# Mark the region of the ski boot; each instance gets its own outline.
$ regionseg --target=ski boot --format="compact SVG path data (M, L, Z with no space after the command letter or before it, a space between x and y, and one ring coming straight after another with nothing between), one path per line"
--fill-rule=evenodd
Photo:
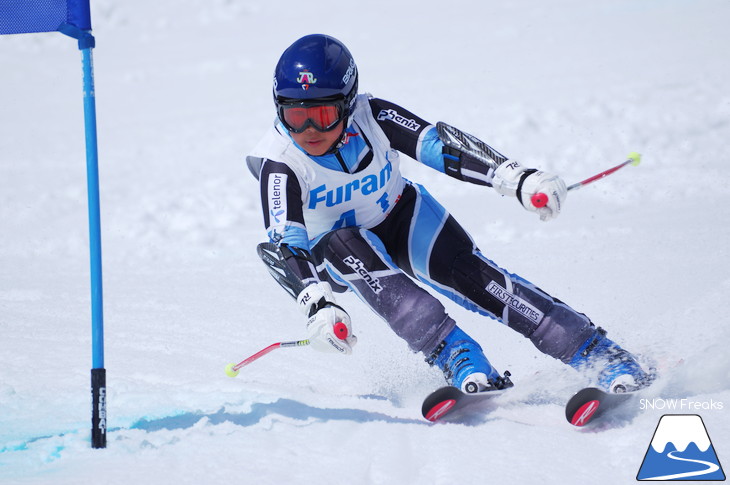
M444 373L446 379L449 384L460 389L466 393L474 393L508 388L513 386L508 370L502 377L492 366L485 356L481 347L470 337L457 326L451 331L426 360L431 365L437 365Z
M588 371L595 380L598 387L610 393L621 393L635 391L649 386L657 376L652 368L649 372L644 371L633 355L606 337L606 331L597 326L595 335L587 340L568 364L581 371Z

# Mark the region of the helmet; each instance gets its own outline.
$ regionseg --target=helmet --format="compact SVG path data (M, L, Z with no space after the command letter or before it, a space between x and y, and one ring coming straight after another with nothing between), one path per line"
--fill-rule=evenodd
M281 106L286 105L311 105L319 103L336 102L342 106L341 119L347 118L352 110L357 92L358 74L354 59L345 45L333 37L321 34L313 34L300 38L284 51L275 68L273 88L274 101L281 119Z

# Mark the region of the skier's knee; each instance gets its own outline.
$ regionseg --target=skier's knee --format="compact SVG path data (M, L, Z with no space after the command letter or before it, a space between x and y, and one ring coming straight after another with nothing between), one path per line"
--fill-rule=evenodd
M492 296L491 299L485 291L488 287L489 283L494 282L504 287L505 285L506 276L502 270L495 264L490 264L472 252L465 251L460 253L454 258L451 270L455 288L457 289L468 298L488 310L496 309L494 303L502 303L497 301Z
M373 234L368 231L355 228L344 228L331 232L319 244L326 262L331 266L339 279L346 282L371 309L384 319L395 333L406 341L413 351L430 352L453 327L454 323L439 300L420 287L401 271L394 267L381 241Z
M384 262L389 258L387 255L381 241L371 232L352 227L347 227L333 231L327 235L324 242L323 253L324 258L331 263L341 261L347 258L354 258L360 261L366 266L375 269L385 269L389 266Z
M328 259L340 259L353 250L352 245L359 246L362 238L358 228L347 227L333 231L325 236L324 243L324 256Z

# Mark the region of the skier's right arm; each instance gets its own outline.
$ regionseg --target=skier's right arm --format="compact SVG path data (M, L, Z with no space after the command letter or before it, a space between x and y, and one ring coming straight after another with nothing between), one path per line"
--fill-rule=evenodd
M311 346L317 350L346 354L350 354L357 338L352 334L350 318L346 311L336 303L329 283L319 280L309 249L309 239L303 215L302 187L296 174L284 163L268 160L263 163L259 177L264 221L270 241L278 246L279 253L285 264L284 270L292 277L283 280L297 279L303 283L295 288L284 288L295 297L301 311L307 318L307 333ZM335 332L335 327L339 322L346 326L346 335L344 339Z

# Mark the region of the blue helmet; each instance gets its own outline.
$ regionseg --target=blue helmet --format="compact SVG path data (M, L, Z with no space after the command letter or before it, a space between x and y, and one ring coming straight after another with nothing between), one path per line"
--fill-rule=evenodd
M284 51L276 66L274 76L273 94L276 105L298 103L306 104L331 101L345 101L346 117L350 113L357 93L358 73L354 59L345 45L333 37L321 34L312 34L299 39Z

